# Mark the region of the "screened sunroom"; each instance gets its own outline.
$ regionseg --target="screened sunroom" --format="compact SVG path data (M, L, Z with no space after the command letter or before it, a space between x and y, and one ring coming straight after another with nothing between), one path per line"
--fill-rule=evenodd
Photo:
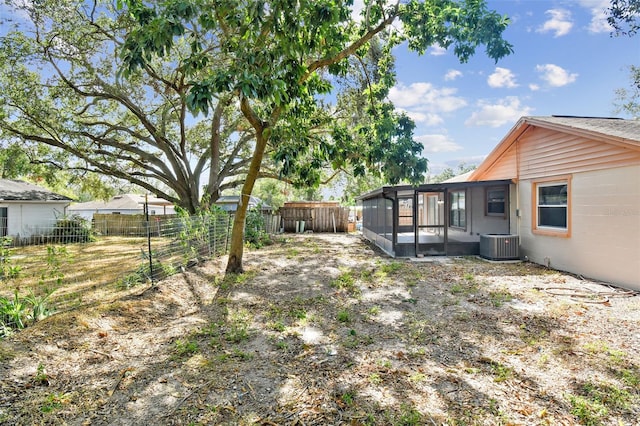
M413 186L406 185L383 187L357 198L362 207L362 228L363 236L374 243L390 255L395 257L432 256L458 256L479 254L481 235L507 235L516 230L516 210L512 210L510 200L516 194L511 179L479 182L454 182Z

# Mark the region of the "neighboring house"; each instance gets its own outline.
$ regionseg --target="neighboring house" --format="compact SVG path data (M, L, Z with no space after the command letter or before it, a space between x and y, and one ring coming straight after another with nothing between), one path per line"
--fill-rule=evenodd
M33 235L38 235L51 229L57 218L65 216L66 210L72 199L52 192L46 189L33 184L18 180L0 179L0 237L10 236L19 239L29 238Z
M106 214L122 214L126 215L139 214L143 214L145 202L147 202L149 207L149 213L153 215L174 215L175 211L173 203L164 199L155 197L147 196L136 194L125 194L115 196L109 202L99 201L95 201L80 203L76 203L70 206L68 210L70 214L78 215L90 221L93 220L93 213Z
M640 121L603 118L552 116L548 117L522 117L479 167L462 179L457 179L437 185L421 185L417 187L387 187L362 197L364 221L363 234L393 255L408 256L430 254L463 254L467 252L480 253L482 234L516 234L518 239L507 242L519 243L519 257L544 265L640 291ZM439 245L426 246L421 242L439 233L445 238ZM401 246L408 239L414 249ZM380 223L384 224L384 234L380 228Z
M213 204L230 213L235 213L237 210L239 199L239 195L232 195L228 196L222 196L217 199ZM264 202L259 198L254 196L250 196L248 208L251 209L256 208L260 208L261 212L266 213L271 213L273 208Z

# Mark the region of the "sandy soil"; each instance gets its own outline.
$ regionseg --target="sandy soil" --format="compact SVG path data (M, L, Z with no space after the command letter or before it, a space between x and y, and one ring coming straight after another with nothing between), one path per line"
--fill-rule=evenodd
M201 265L136 294L54 315L0 343L0 424L130 425L134 424L383 425L485 425L578 424L633 425L640 416L640 298L623 291L527 263L490 263L475 258L400 260L385 257L355 235L309 234L287 236L273 245L245 254L245 274L223 278L224 258Z

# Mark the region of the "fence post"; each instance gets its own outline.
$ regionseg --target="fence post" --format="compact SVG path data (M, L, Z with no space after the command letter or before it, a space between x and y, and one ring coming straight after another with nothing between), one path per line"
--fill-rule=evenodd
M148 198L147 194L145 194L145 202L144 207L146 219L147 240L148 246L149 260L150 274L151 282L153 285L154 279L153 264L152 257L151 234L151 228L149 219Z
M217 256L217 250L216 246L217 238L217 227L218 215L216 212L213 217L213 257Z
M206 226L207 238L207 243L209 255L209 259L213 258L212 251L212 225L211 223L212 219L212 215L208 214L206 217L207 222Z
M230 213L227 217L227 223L225 237L225 253L228 252L229 234L229 229L232 215Z

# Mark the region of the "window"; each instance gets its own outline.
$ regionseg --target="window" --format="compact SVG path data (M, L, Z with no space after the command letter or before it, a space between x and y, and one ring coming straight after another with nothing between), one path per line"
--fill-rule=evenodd
M465 191L453 191L450 195L450 226L454 227L465 228L466 226L465 194Z
M486 193L486 215L491 216L499 216L504 217L506 212L506 188L502 187L496 187L492 188L487 188Z
M8 226L8 207L0 207L0 237L5 237L7 236Z
M534 182L533 194L534 198L534 232L551 235L565 236L569 236L570 210L570 180L559 180L540 182Z

